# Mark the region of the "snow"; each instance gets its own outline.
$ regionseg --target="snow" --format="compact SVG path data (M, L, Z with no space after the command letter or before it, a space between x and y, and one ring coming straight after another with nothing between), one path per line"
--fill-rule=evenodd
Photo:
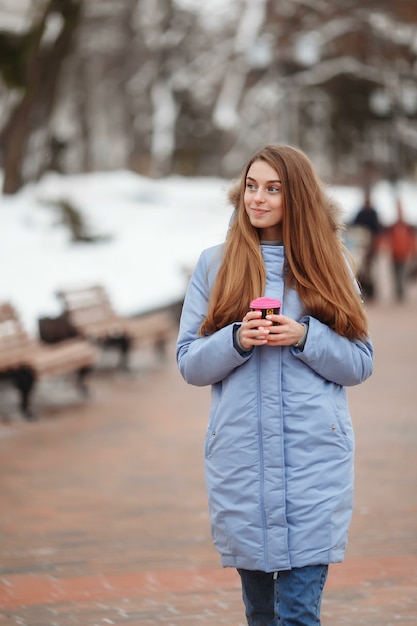
M154 180L124 170L71 176L48 173L38 183L28 185L14 196L0 196L0 303L9 300L16 306L28 331L37 334L37 318L61 314L60 304L55 294L58 289L72 285L103 284L107 289L116 311L122 314L131 315L176 301L184 295L189 270L193 267L202 249L224 240L232 210L227 201L227 192L230 181L216 178L188 178L176 176ZM51 202L66 199L81 211L92 234L103 236L102 240L95 243L73 243ZM393 221L395 214L393 190L387 182L380 182L373 190L372 197L384 224ZM361 189L352 187L334 187L328 191L342 206L345 219L350 220L360 205L362 197ZM399 187L405 215L413 223L417 223L416 185L404 182Z
M123 314L132 314L175 301L185 292L186 271L194 262L202 248L223 240L231 212L226 201L226 187L224 181L174 178L153 181L128 172L112 172L65 177L50 173L35 185L30 185L15 196L0 198L0 264L3 269L0 290L0 301L10 300L15 304L26 327L32 332L36 331L38 317L58 315L61 311L55 292L61 287L102 283L107 289L116 310ZM83 213L92 234L104 236L103 241L96 243L72 243L67 229L57 221L57 213L48 202L54 199L67 199Z

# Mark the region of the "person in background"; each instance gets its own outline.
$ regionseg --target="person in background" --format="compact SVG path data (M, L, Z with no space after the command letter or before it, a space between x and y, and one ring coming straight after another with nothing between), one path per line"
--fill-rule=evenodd
M395 289L395 294L397 302L401 302L405 299L408 276L412 261L417 257L416 233L414 227L404 220L403 211L400 199L397 199L396 204L397 218L395 222L386 229L385 238L391 259Z
M320 607L329 564L343 560L352 511L353 487L354 437L345 388L361 383L373 373L373 352L365 310L340 236L337 210L329 201L308 157L292 146L269 145L260 150L247 162L238 185L232 188L230 197L236 208L224 243L202 251L190 280L183 307L177 344L177 363L186 382L198 386L211 385L211 406L205 444L205 469L213 539L224 567L236 568L240 576L247 621L250 626L310 626L320 624ZM260 311L250 309L251 300L262 296L282 301L281 311L262 318Z
M377 251L380 233L382 229L377 211L372 204L370 194L366 189L364 197L363 205L357 213L352 223L353 226L360 226L366 230L368 237L367 245L362 264L358 272L358 279L365 296L369 299L375 298L374 271L374 263Z

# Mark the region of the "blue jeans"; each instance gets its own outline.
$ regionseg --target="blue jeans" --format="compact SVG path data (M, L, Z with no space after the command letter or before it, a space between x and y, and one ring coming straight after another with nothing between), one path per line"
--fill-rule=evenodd
M250 570L238 569L241 578L243 599L246 609L246 617L249 626L319 626L321 601L328 571L328 565L318 565L298 568L286 571L281 571L276 574Z

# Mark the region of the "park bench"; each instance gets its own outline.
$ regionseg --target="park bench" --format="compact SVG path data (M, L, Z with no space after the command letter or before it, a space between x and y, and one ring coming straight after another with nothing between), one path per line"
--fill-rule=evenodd
M119 367L127 370L130 351L135 347L151 343L160 358L165 358L167 342L174 336L177 324L173 310L167 307L147 312L134 317L123 316L116 313L104 287L100 285L93 285L74 288L60 289L57 294L63 304L64 314L71 328L80 336L98 345L103 348L114 347L120 351Z
M30 338L23 325L14 306L8 302L0 304L0 379L11 381L20 393L20 409L27 420L35 417L31 404L31 394L37 381L46 378L58 377L67 374L74 373L78 388L85 394L87 390L85 383L85 377L95 362L96 356L94 349L86 342L78 338L65 340L54 345L47 345L36 339Z

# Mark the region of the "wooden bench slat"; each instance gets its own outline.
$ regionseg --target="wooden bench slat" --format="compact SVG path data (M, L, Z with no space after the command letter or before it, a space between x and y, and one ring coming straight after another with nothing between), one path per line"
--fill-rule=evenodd
M96 354L94 348L85 341L78 339L70 339L57 344L46 346L40 346L31 352L27 353L24 359L24 364L35 371L38 378L53 376L57 376L86 367L91 366L96 359Z

